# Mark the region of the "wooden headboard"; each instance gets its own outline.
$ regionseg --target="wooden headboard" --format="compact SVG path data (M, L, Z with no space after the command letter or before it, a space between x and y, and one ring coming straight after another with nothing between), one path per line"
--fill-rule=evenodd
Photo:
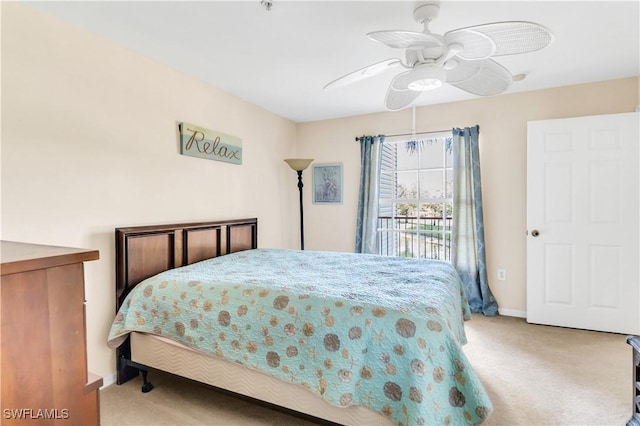
M116 312L132 288L143 280L164 271L207 259L239 251L257 248L257 218L247 219L207 222L119 228L115 229L116 247Z
M180 224L125 227L115 229L116 251L116 313L131 290L142 281L161 272L207 259L244 250L257 248L257 218ZM138 370L127 365L124 361L130 358L130 344L128 339L116 350L117 364L117 383L121 384L138 375Z

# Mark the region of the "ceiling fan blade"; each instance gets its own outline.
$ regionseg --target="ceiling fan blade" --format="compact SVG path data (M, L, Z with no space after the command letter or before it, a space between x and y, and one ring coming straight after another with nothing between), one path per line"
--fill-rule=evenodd
M479 59L491 56L502 56L536 51L549 45L553 40L553 34L547 29L539 24L522 21L506 21L475 26L449 31L443 36L448 43L458 43L464 46L459 56L465 59ZM492 51L488 56L481 56L490 45L494 45ZM483 37L489 40L482 41Z
M450 45L456 44L462 46L461 50L457 52L457 56L469 60L476 60L489 58L496 52L496 46L492 39L485 34L473 31L467 31L465 28L460 30L456 30L445 33L444 38L447 44Z
M481 60L464 60L456 56L445 63L446 77L446 81L451 84L460 83L471 78L472 78L481 72L484 66L485 61Z
M467 73L471 76L458 82L449 81L449 74L453 75L453 71L448 71L447 78L448 82L458 88L472 94L482 96L490 96L499 94L507 90L510 86L513 80L509 71L501 65L491 59L487 59L482 61L472 61L480 63L480 67L476 68L468 68ZM464 74L461 72L459 77ZM472 75L472 71L476 71Z
M429 33L397 30L393 31L378 31L367 34L367 37L372 40L379 42L393 48L410 49L422 49L442 46L443 42L438 36Z
M411 82L406 79L412 72L412 70L408 70L397 75L393 78L390 84L389 88L397 92L401 92L403 91L410 90L408 84Z
M324 86L324 90L332 89L338 87L344 86L351 83L379 74L385 71L403 65L399 59L393 58L395 59L390 59L373 64L345 75L331 82Z
M398 90L393 87L393 81L389 86L385 99L385 106L387 110L392 111L397 111L402 109L410 105L421 93L417 91L411 90Z

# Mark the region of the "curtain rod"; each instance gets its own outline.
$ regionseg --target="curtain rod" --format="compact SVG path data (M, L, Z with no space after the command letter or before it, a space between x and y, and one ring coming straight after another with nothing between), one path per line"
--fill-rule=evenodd
M450 132L451 130L452 129L448 129L446 130L441 130L431 131L412 133L399 134L389 135L383 135L386 137L392 137L409 136L425 134L440 133ZM355 137L355 141L359 141L361 137Z

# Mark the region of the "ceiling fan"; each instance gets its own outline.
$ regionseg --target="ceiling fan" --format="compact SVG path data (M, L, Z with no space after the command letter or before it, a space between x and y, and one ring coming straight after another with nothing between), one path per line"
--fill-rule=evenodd
M446 83L472 94L482 96L489 96L501 93L508 89L514 79L507 69L491 58L501 56L531 52L544 48L553 41L553 34L544 27L535 23L520 21L508 21L491 23L452 30L442 35L432 33L429 29L430 22L438 16L440 9L439 1L419 2L414 10L414 19L425 26L422 32L395 30L370 32L368 38L391 47L405 50L405 61L395 58L373 64L345 75L327 84L324 89L330 89L346 85L381 73L391 69L407 69L393 78L388 88L385 99L385 108L391 111L400 110L410 105L424 91L435 89Z

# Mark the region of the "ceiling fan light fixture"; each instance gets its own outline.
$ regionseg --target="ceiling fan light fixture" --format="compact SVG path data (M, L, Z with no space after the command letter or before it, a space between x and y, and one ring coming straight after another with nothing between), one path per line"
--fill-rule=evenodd
M417 80L409 84L409 89L415 91L426 91L433 90L439 88L443 85L443 81L437 78L426 78L424 79Z
M406 87L411 90L416 91L425 91L437 89L443 85L446 80L446 71L440 66L424 66L416 68L407 75Z

